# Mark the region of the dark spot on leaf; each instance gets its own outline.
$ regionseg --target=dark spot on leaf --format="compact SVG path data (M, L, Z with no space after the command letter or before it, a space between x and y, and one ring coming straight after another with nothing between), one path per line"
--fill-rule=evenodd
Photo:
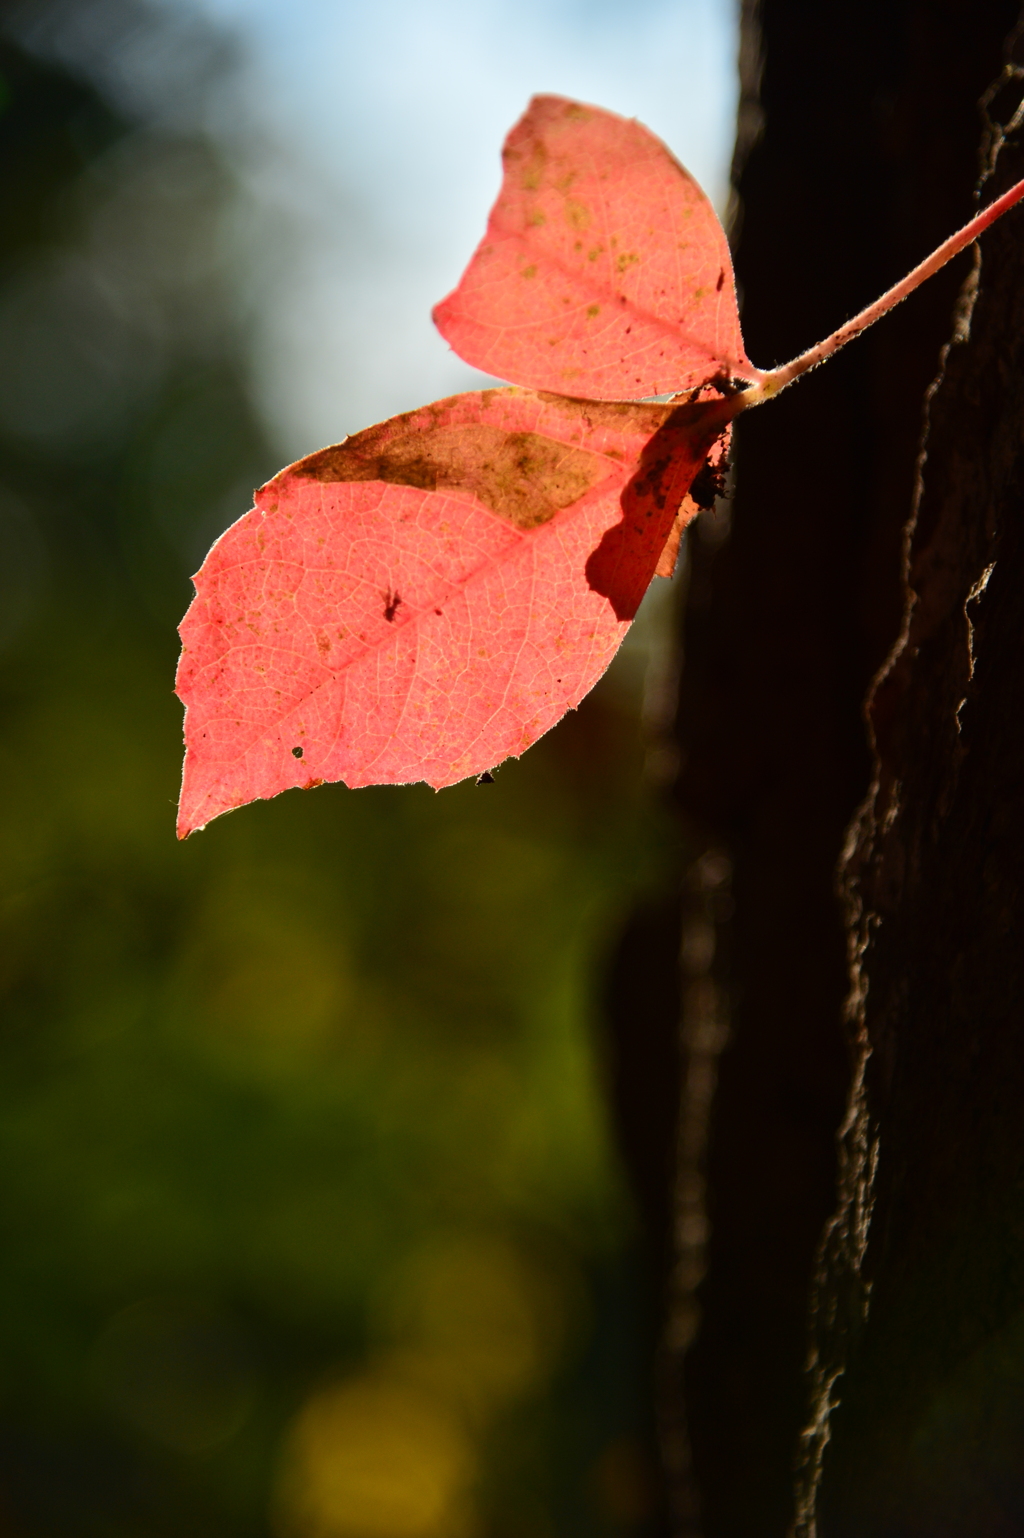
M393 622L399 607L403 602L399 594L389 589L384 596L385 601L384 608L384 617L389 622Z
M302 759L304 750L301 746L294 746L291 750L292 755L297 759Z
M720 270L716 285L716 291L721 292L724 284L725 272L724 274L724 268Z
M323 778L312 778L303 784L302 789L309 790L322 786L325 782Z
M721 394L727 397L737 394L749 387L749 382L735 377L730 377L726 372L719 372L706 382Z
M717 498L724 494L726 475L729 467L727 460L723 459L713 467L710 461L706 461L695 477L690 489L689 495L696 505L703 511L713 510Z

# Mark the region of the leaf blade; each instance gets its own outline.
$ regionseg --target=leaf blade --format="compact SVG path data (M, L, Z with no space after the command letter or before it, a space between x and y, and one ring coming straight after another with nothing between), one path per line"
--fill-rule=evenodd
M689 390L719 375L761 377L746 357L739 325L731 260L724 232L705 194L663 144L638 123L552 95L536 98L506 140L504 181L483 239L456 290L434 309L435 324L457 353L476 367L524 385L595 399L632 399Z
M651 579L683 495L727 417L727 402L678 407L566 401L519 390L494 390L453 398L393 420L284 470L257 494L256 506L219 539L196 579L197 595L181 627L183 651L176 687L186 707L186 753L178 836L247 801L332 779L354 786L424 780L438 788L477 773L528 747L586 694L609 664ZM554 455L556 496L546 483L547 516L536 518L537 487L529 481L539 453L533 440L543 440L539 479L549 482ZM429 473L448 479L440 488L408 483Z

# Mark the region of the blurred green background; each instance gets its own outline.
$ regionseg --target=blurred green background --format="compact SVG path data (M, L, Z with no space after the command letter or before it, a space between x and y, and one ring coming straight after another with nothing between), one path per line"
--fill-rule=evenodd
M178 623L204 549L278 465L248 396L244 311L229 238L238 189L197 122L119 98L71 47L35 46L36 6L0 5L0 675L3 691L0 1138L0 1532L17 1536L274 1535L288 1538L559 1538L654 1531L637 1228L612 1143L602 1081L600 987L605 958L636 896L671 881L675 836L643 792L639 709L644 637L576 714L488 788L299 791L223 819L181 847L173 839L182 714L171 692ZM165 23L134 0L92 9L103 49ZM223 68L226 39L197 24L173 89Z

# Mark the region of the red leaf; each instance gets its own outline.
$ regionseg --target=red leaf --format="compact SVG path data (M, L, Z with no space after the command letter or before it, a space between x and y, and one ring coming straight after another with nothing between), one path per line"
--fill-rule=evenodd
M683 498L733 411L718 398L680 406L587 402L505 388L458 396L391 420L284 469L257 494L255 507L218 540L195 580L197 595L182 625L183 652L175 686L186 707L186 758L179 817L180 837L235 806L291 788L341 779L350 786L423 780L438 788L521 753L587 693L609 664L655 571Z
M719 376L761 377L746 357L741 337L730 254L720 223L702 190L659 140L637 122L553 96L536 97L505 143L505 178L485 235L458 288L433 311L436 325L460 357L483 370L524 385L596 399L635 398L688 390Z

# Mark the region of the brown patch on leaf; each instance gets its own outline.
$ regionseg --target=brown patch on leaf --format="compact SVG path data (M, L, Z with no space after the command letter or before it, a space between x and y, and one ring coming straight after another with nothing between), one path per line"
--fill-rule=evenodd
M387 437L376 427L301 461L295 472L325 482L364 481L375 480L427 490L470 494L498 516L523 530L537 527L580 498L614 469L605 457L531 432L510 432L487 424L465 424L413 431L403 436Z
M564 409L569 406L588 430L598 428L622 429L652 436L661 429L676 408L671 404L660 404L626 401L602 401L568 396L550 392L536 391L536 398Z

